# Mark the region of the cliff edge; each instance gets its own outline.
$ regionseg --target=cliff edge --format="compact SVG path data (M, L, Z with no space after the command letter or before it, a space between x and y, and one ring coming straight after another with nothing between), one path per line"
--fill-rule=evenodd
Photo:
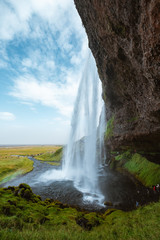
M95 58L99 73L103 86L103 96L107 109L108 129L106 132L106 143L109 149L116 150L125 149L129 147L136 151L153 152L160 152L160 0L102 0L74 0L77 9L80 15L89 39L89 45Z

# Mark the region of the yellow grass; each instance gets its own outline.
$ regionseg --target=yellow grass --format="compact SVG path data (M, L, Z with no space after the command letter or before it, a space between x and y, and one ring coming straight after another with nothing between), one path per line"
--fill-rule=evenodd
M0 148L0 156L5 155L18 155L27 156L31 155L42 154L48 152L54 152L60 148L62 146L57 146L51 145L47 146L43 145L41 146L26 146L10 147Z

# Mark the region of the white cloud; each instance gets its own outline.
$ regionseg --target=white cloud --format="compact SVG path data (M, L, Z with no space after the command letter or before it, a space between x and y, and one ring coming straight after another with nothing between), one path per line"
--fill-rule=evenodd
M59 54L69 54L69 60L71 64L80 64L82 59L84 59L83 55L79 54L81 46L87 43L86 35L81 23L81 21L75 8L73 0L60 0L56 1L50 0L12 0L0 1L0 45L4 45L2 54L0 48L1 58L1 67L8 67L8 57L13 64L14 65L13 61L18 57L15 53L13 58L7 56L5 51L6 43L14 39L16 44L25 39L35 39L37 42L37 49L26 51L26 55L29 55L23 59L19 58L20 64L16 63L27 73L29 68L35 69L41 71L41 75L45 75L46 68L50 70L56 67L53 50L59 48ZM73 35L76 36L77 41L79 44L79 48L77 51L76 47L77 43L73 42ZM80 57L76 57L78 53Z
M6 68L8 65L6 61L0 59L0 68Z
M53 60L47 60L46 62L46 66L49 70L53 70L55 68L55 64Z
M15 117L13 113L7 112L0 112L0 120L4 120L9 121L15 120Z
M54 129L53 134L55 138L64 140L64 132L67 133L74 102L80 78L87 49L87 38L79 16L75 8L73 0L2 0L0 4L0 67L6 69L7 83L10 88L9 95L17 99L22 104L28 105L28 108L33 110L29 112L37 111L37 117L41 110L40 105L52 108L55 119L54 124L47 124ZM21 136L26 131L24 130L20 132ZM32 118L30 114L27 118ZM43 128L41 132L46 132ZM46 140L48 135L46 133Z
M8 4L4 4L6 3L1 1L0 4L0 31L1 29L0 39L5 40L12 40L15 34L20 32L24 34L25 35L28 33L29 29L28 30L28 25L25 18L20 18L20 16L16 15L16 13L11 9L13 8L8 7Z
M44 21L49 24L53 31L59 31L63 34L59 38L66 41L65 37L68 37L68 33L69 33L68 29L74 29L78 33L82 34L82 30L79 26L80 24L80 20L77 15L74 4L72 0L59 0L55 1L51 0L27 0L29 1L23 0L7 0L9 1L0 2L0 26L1 32L0 39L7 40L11 40L16 34L20 34L25 36L30 33L33 23L32 25L33 20L32 17L37 16ZM41 28L40 25L36 30L38 34ZM33 32L34 34L34 29Z
M23 66L28 67L32 67L32 63L31 59L27 58L25 58L24 60L23 58L22 64Z
M45 105L43 106L53 107L58 110L61 114L70 118L72 112L73 104L77 91L79 81L80 77L75 73L71 72L67 71L69 72L66 72L65 81L66 83L64 84L47 81L40 81L30 75L26 75L22 77L20 77L14 81L14 86L10 93L10 95L15 97L22 101L22 103L27 102Z

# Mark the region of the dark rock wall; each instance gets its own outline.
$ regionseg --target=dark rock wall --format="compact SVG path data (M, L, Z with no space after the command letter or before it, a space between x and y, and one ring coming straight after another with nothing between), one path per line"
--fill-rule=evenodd
M74 0L78 11L80 15L89 39L89 45L96 60L99 73L103 86L103 97L106 103L108 121L110 118L114 119L113 133L107 138L107 145L112 149L118 149L130 146L143 151L160 151L160 0Z

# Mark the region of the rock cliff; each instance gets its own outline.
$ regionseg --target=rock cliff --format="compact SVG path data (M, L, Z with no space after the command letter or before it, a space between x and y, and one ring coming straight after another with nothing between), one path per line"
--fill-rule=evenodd
M156 152L160 151L160 0L74 0L75 4L87 33L89 41L89 45L96 60L100 78L103 85L103 97L106 103L108 124L108 130L106 134L107 145L111 150L124 149L128 147L134 148L137 151L151 152Z

